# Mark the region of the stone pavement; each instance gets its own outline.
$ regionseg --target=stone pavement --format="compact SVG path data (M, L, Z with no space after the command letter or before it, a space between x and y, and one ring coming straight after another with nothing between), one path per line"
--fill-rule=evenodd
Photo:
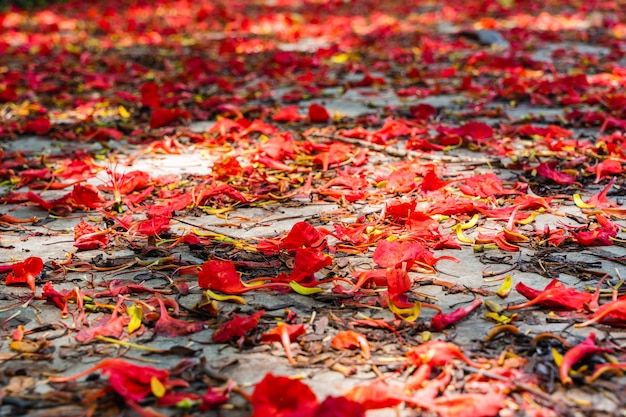
M351 387L374 379L378 376L367 361L354 361L356 373L350 376L325 367L292 367L286 360L281 347L269 345L243 349L210 343L211 328L187 337L169 339L160 337L145 341L144 345L165 350L178 346L184 346L194 350L197 357L204 357L217 368L223 364L222 375L232 379L242 385L251 387L269 372L284 375L300 375L321 398L342 393ZM249 240L276 237L288 232L297 221L305 221L329 227L338 213L347 214L338 204L319 202L315 203L279 203L235 210L226 217L206 214L179 218L187 223L174 223L175 234L200 228L235 239ZM37 224L6 228L2 235L2 263L13 262L29 256L40 256L46 264L65 260L68 253L74 253L73 228L81 219L99 217L93 214L77 214L66 217L49 216L39 208L23 206L9 212L20 219L35 216L42 219ZM507 263L484 263L471 246L465 246L460 250L438 250L436 256L451 255L460 262L442 261L437 264L437 278L465 287L496 291L502 281L489 282L483 275L484 270L501 271L508 269L512 262L529 261L535 251L525 249L518 253L492 255ZM253 292L245 296L248 305L221 303L222 311L254 312L258 308L265 308L269 317L284 318L285 308L297 312L298 316L312 323L328 311L342 316L342 307L328 302L320 295L312 297L292 293L284 294ZM54 345L52 368L70 374L78 373L95 362L87 356L97 352L114 356L123 353L126 358L143 358L140 350L97 346L76 347L73 334L62 327L55 326L44 334ZM122 167L127 172L137 169L156 175L203 174L211 165L211 156L191 150L180 155L145 154ZM33 302L24 307L5 308L0 317L7 329L21 323L27 328L62 322L71 327L72 319L59 320L59 310L40 302ZM612 246L569 252L554 251L561 262L593 262L593 270L624 275L624 264L601 259L605 257L623 258L626 254L624 247ZM114 278L136 280L155 278L136 268L118 272L69 272L66 277L54 277L54 282L60 289L89 288ZM524 333L550 332L585 337L589 329L573 329L569 320L551 322L543 311L520 312L519 330ZM442 334L463 346L473 346L494 328L494 323L483 318L483 314L474 314ZM470 302L476 296L467 292L450 292L437 285L421 285L418 291L432 300L446 312ZM43 138L25 137L4 144L6 153L12 150L27 150L43 153L74 145L54 142ZM558 215L545 213L536 218L535 227L538 231L545 225L576 224L567 214L578 217L581 211L570 203L559 208ZM135 258L135 252L117 247L108 250L81 251L75 254L75 259L91 262L94 257L102 256L106 259ZM521 281L534 288L543 288L548 281L544 276L515 269L510 272L516 283ZM374 344L374 358L379 358L378 367L384 369L384 361L394 357L384 352L396 352L394 340ZM358 215L381 212L383 206L357 203L351 207L352 216L341 216L343 222L350 223ZM3 290L6 304L14 303L13 297L26 297L30 291L26 288L5 286ZM150 356L148 360L166 368L174 367L181 359L180 355ZM364 270L372 266L369 254L347 258L349 265ZM567 285L582 289L586 284L578 276L562 273L558 278ZM200 264L206 260L201 255L179 250L174 255L193 264ZM363 309L360 313L373 318L393 319L389 310ZM4 342L0 351L7 367L17 366L10 359L14 354ZM190 309L200 301L200 292L197 288L182 303ZM616 404L606 399L593 398L594 407L613 410ZM368 416L397 416L398 410L371 411ZM525 300L513 293L505 303L516 304ZM52 389L47 384L39 384L35 391L42 394ZM343 103L326 103L329 108L341 112ZM555 394L580 398L587 394L574 392ZM51 199L64 192L50 191L42 194ZM509 178L514 175L498 168L499 177ZM428 321L432 313L425 309L420 318ZM207 124L191 126L195 130L207 128ZM348 318L355 315L354 309L347 309ZM498 296L484 297L502 303ZM43 275L37 282L44 282L49 276ZM98 178L90 182L97 184L105 178ZM617 341L621 333L611 333ZM226 415L239 415L234 409ZM414 415L407 410L399 415ZM156 287L163 287L163 282L157 282ZM394 158L386 156L387 163ZM241 415L247 415L244 407Z

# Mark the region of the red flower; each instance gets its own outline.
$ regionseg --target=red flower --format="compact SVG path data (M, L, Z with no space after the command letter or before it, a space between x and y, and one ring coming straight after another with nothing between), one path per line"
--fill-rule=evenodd
M91 341L99 336L112 336L116 338L120 338L124 329L124 326L128 325L130 318L129 316L125 316L118 314L126 297L120 297L111 315L106 322L98 321L98 322L103 324L95 325L92 323L92 327L84 327L75 336L76 340L82 343L86 343Z
M387 282L389 298L392 303L397 307L402 308L409 308L414 305L408 299L405 294L411 288L412 282L407 272L403 269L391 268L387 268L385 274Z
M150 175L147 172L136 170L124 174L120 174L116 172L108 171L108 173L111 178L112 187L106 187L111 189L116 193L124 195L143 189L149 186L151 179Z
M494 196L513 194L522 194L518 191L504 188L500 179L495 174L490 172L491 173L479 174L465 179L463 184L459 186L460 191L468 195L486 198Z
M15 101L18 99L19 95L18 95L15 87L13 86L6 86L1 90L0 91L0 102L10 102Z
M390 268L397 267L404 262L408 263L406 269L410 269L414 263L426 268L432 268L440 260L445 259L457 261L455 257L445 256L436 259L433 253L419 243L402 242L396 241L390 242L386 240L380 240L373 255L373 261L378 265L384 268Z
M546 286L543 291L531 288L520 282L515 287L518 292L530 300L528 302L513 306L509 306L507 310L515 310L535 305L541 305L554 308L560 308L568 310L582 310L592 299L592 294L585 292L579 292L570 287L566 287L561 283L555 279Z
M599 183L601 179L607 177L613 177L621 174L624 170L620 161L612 159L606 159L595 166L587 168L587 172L596 172L596 178L595 183Z
M35 277L40 274L43 268L43 262L41 258L37 257L30 257L21 262L19 262L12 265L12 271L6 276L5 281L7 285L20 284L26 283L32 291L35 292Z
M100 208L105 200L104 199L97 188L90 184L82 185L78 184L73 186L74 187L71 193L71 198L76 206L80 207L82 209L86 208L93 209Z
M219 260L210 260L202 264L198 277L199 287L228 294L242 294L257 289L283 287L288 287L289 285L283 282L272 282L264 284L247 285L243 283L240 276L232 262Z
M453 181L447 181L441 180L437 174L434 169L429 169L424 175L421 182L418 184L418 188L423 192L435 191L441 189Z
M159 87L156 83L152 82L147 82L142 85L140 89L141 97L141 105L152 108L156 108L160 106L161 100L160 91Z
M217 390L211 387L208 387L207 391L201 398L202 403L200 404L199 409L202 411L206 411L211 409L218 405L223 404L227 402L229 397L228 395L228 391L222 390Z
M224 389L216 389L212 387L208 387L207 392L201 396L195 393L183 392L169 392L158 399L157 404L160 407L173 407L178 405L183 402L189 402L200 403L199 407L200 411L207 411L227 402L229 398L229 391L228 387Z
M616 204L607 199L607 195L610 190L615 182L617 177L613 177L605 187L599 192L586 201L586 203L595 207L602 208L612 208L616 207Z
M99 141L120 140L124 136L123 132L114 128L108 128L102 127L92 131L85 136L85 140L94 141Z
M596 215L596 219L599 225L591 230L571 231L572 234L575 240L582 245L587 246L609 246L613 244L612 238L616 237L619 230L619 227L602 215L598 213Z
M81 220L74 228L74 246L81 250L104 249L108 243L108 239L107 235L110 231L109 229L101 230L93 225Z
M462 126L458 129L460 134L464 136L468 137L474 140L475 142L480 143L484 142L485 139L492 139L494 135L494 131L492 127L483 122L468 122Z
M116 358L111 358L104 360L98 364L84 371L72 376L51 378L50 381L58 383L71 381L99 370L104 374L109 374L109 386L127 401L140 401L147 397L152 391L153 379L157 380L167 389L177 386L186 386L187 384L181 380L169 380L169 371L148 366L142 366Z
M227 294L240 294L251 290L243 284L240 276L232 262L219 260L207 260L202 266L198 276L198 283L201 288L209 289Z
M142 235L149 236L157 236L161 233L169 231L170 227L170 217L166 216L155 216L148 219L138 222L134 224L136 232Z
M252 396L252 403L254 410L252 417L313 417L318 405L318 401L315 394L310 387L299 380L290 378L283 376L278 376L268 373L256 386Z
M42 294L41 298L54 303L58 308L62 310L62 317L67 317L69 314L69 300L73 300L78 309L82 310L84 294L75 286L71 291L67 290L58 291L53 287L52 283L47 281L42 288ZM81 320L77 318L76 322L81 322Z
M232 176L241 176L243 173L243 169L240 164L234 156L223 156L214 162L211 168L214 176L218 179L222 179L226 180Z
M626 298L621 297L599 307L592 315L590 319L584 323L576 324L576 327L582 327L599 322L608 324L623 325L626 321Z

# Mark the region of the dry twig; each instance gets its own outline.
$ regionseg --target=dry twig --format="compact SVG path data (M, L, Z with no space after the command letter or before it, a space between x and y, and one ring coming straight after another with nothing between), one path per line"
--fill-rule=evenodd
M409 150L404 150L393 147L389 147L353 138L349 138L331 134L311 133L305 137L322 138L330 139L359 146L367 149L386 154L390 156L401 158L418 158L441 162L456 164L478 165L489 164L496 164L498 161L494 159L481 159L465 158L443 155L435 155Z

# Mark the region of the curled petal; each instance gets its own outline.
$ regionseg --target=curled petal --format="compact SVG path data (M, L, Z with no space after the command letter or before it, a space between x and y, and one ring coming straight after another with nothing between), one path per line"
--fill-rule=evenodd
M459 308L450 313L444 314L440 312L435 315L431 320L430 329L433 331L440 331L462 319L468 316L473 311L482 304L482 299L476 297L468 306Z
M12 265L12 272L10 272L5 279L6 285L26 283L33 292L35 291L35 277L40 274L43 268L43 262L41 258L37 257L30 257L22 261Z
M296 364L291 352L290 343L306 333L306 330L303 324L292 325L284 323L280 323L277 327L262 335L262 343L270 343L278 340L283 346L288 360L292 365Z
M360 347L364 358L369 359L370 357L370 347L368 342L365 336L361 333L354 331L349 330L340 332L332 339L331 346L336 349L351 349L356 347Z
M591 333L584 341L579 344L574 346L566 352L559 367L559 373L561 381L564 385L571 385L573 382L569 374L570 369L577 363L587 357L597 353L612 352L612 349L606 348L601 348L596 345L595 333Z

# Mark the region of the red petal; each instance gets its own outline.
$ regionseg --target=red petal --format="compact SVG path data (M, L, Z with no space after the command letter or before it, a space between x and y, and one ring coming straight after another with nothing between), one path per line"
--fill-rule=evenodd
M12 265L12 272L8 274L5 280L7 285L26 283L33 292L35 291L35 277L40 274L43 268L43 262L41 258L37 257L29 257L23 261Z
M283 376L278 376L268 373L256 386L252 395L252 404L254 411L252 417L287 416L298 417L311 417L318 405L318 402L315 394L310 387L299 380L290 378Z
M158 108L154 109L151 116L150 125L151 128L158 128L172 124L175 122L191 119L191 115L188 111L180 109L176 109L162 108Z
M358 402L350 400L344 397L327 397L317 408L314 414L314 417L366 417L364 408Z
M362 408L366 410L386 408L398 405L402 402L401 390L388 384L381 380L377 380L367 385L361 385L354 387L344 395L345 397L350 400L361 404Z
M278 326L262 335L261 341L264 343L270 343L276 341L281 342L283 346L288 359L291 364L296 364L291 353L290 343L296 340L300 336L305 335L306 330L303 324L292 325L280 322Z
M78 207L83 208L87 208L91 209L100 208L105 200L100 193L100 191L94 186L90 184L82 185L78 184L74 186L71 194L71 198Z
M562 172L556 171L555 168L558 162L556 161L552 161L548 162L544 162L540 164L536 168L537 174L545 178L551 179L559 184L571 184L576 182L576 177Z
M201 331L205 324L201 322L189 322L184 320L173 318L170 316L164 303L160 297L157 297L160 307L160 316L154 327L155 333L160 336L173 337L182 336Z
M102 231L93 225L81 220L74 228L74 246L81 250L85 250L102 249L106 247L108 243L107 231Z
M474 362L467 358L457 345L447 342L436 340L431 340L433 341L426 342L414 348L406 354L408 361L415 366L419 366L423 364L427 364L434 367L441 367L449 363L454 359L460 359L471 366L481 367L482 365Z
M44 135L48 133L52 128L52 124L48 118L43 116L35 119L27 123L24 129L26 133L31 133L37 135Z
M405 270L394 268L387 268L386 277L388 288L389 298L394 305L400 308L408 308L413 306L413 303L409 302L405 294L411 287L412 283L408 274Z
M261 317L265 312L265 310L261 310L247 317L243 317L233 313L233 319L230 320L222 324L212 335L212 340L217 343L224 343L236 338L243 336L255 327L256 327Z
M314 103L309 106L308 112L310 121L314 123L322 123L326 122L330 119L330 115L326 109L322 106L316 103Z
M569 374L570 369L578 362L586 357L597 353L612 352L612 349L606 348L601 348L596 346L595 333L590 333L588 337L584 341L568 350L563 357L559 370L561 382L565 385L571 384L572 380Z
M313 274L323 268L332 264L332 257L324 254L318 250L306 248L302 249L297 249L295 257L293 271L286 279L290 281L302 282L313 277Z
M198 283L201 288L209 289L227 294L240 294L249 290L242 282L240 276L232 262L219 260L210 260L205 262L202 266L198 276Z
M498 415L498 412L504 407L506 399L505 395L492 393L488 394L467 393L457 394L446 395L435 399L434 402L433 410L437 412L440 417L489 417Z
M336 349L353 349L359 347L362 349L363 356L367 359L370 357L370 348L366 338L364 334L351 330L338 332L331 342L331 346Z
M294 122L302 120L304 117L299 114L299 106L293 105L289 105L291 106L286 106L279 109L277 111L272 117L272 120L278 122Z
M156 83L152 82L147 82L142 85L140 89L141 97L141 104L147 107L156 108L160 106L160 98L159 87Z
M322 243L323 237L318 230L307 222L296 222L285 238L281 241L280 246L281 249L291 250L306 247L318 247Z
M592 294L585 292L579 292L570 287L566 287L555 279L543 290L539 292L522 284L521 282L516 285L516 290L528 298L533 297L526 303L508 307L509 310L515 310L531 306L537 304L554 308L561 308L569 310L582 310L593 298Z
M430 329L432 331L440 331L468 316L473 311L482 304L482 300L480 298L476 298L472 303L465 307L461 307L448 314L437 313L431 320Z

